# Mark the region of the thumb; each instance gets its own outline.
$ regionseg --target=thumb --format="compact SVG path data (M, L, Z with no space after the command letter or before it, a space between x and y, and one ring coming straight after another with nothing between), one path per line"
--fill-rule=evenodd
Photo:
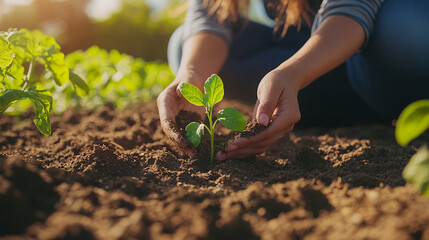
M268 126L274 111L277 106L280 94L277 89L269 86L265 86L267 87L261 87L258 92L258 99L259 103L257 107L256 116L256 118L259 124L264 126Z

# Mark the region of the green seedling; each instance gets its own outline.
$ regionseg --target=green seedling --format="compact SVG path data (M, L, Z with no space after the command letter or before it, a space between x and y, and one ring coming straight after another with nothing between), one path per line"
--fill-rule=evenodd
M215 126L218 121L222 123L227 128L234 131L242 131L246 128L247 123L243 116L239 111L232 107L228 107L221 110L217 113L217 119L213 122L213 111L214 105L221 101L224 95L224 90L223 83L219 76L214 74L207 79L204 85L204 94L196 87L189 83L182 83L179 85L179 89L184 98L194 105L204 107L209 121L209 126L202 123L192 122L187 125L185 129L187 140L191 142L195 148L200 145L202 137L204 133L204 127L209 132L211 139L211 144L210 163L213 164L214 150L214 130Z
M419 136L429 128L429 100L421 100L413 103L406 107L400 115L398 119L395 131L396 138L399 144L403 146L407 145L411 141ZM425 195L429 197L429 151L426 146L422 146L412 157L402 173L404 179L413 184L415 188Z

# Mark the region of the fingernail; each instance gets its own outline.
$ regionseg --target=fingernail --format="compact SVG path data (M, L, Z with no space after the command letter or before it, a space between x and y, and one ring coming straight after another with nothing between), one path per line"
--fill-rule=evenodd
M264 126L267 126L269 122L269 118L267 114L263 113L261 113L259 117L259 123Z
M229 151L233 151L237 149L238 147L238 146L234 144L231 144L224 149L229 152Z
M224 161L226 159L226 155L220 152L217 152L216 159L220 161Z

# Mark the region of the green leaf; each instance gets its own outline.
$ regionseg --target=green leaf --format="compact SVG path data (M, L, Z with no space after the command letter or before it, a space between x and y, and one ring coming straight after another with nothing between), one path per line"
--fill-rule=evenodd
M50 119L49 114L52 110L52 97L50 93L46 91L38 91L34 87L26 91L19 90L13 89L7 89L1 93L0 98L0 113L5 111L10 105L17 101L25 99L29 99L35 104L36 108L34 122L36 126L42 134L49 136L51 134Z
M76 86L80 88L80 89L84 91L84 95L87 95L89 92L89 87L86 83L80 76L76 74L71 70L69 70L70 81Z
M223 83L221 79L218 75L214 74L212 74L206 81L204 85L204 89L206 95L204 96L207 103L212 107L223 99L224 94L224 90Z
M69 80L69 68L65 65L64 58L64 54L62 53L54 53L56 54L48 55L45 59L44 57L45 63L45 68L49 70L52 74L52 77L55 82L60 86Z
M418 151L418 152L414 154L405 168L402 174L404 179L413 184L414 187L422 193L427 196L429 196L429 151L426 146L422 146Z
M204 124L200 124L196 122L192 122L188 124L185 129L186 133L186 137L188 141L190 141L193 145L194 147L198 147L201 142L202 137L204 132Z
M205 106L204 97L202 93L198 88L193 85L189 83L181 83L178 88L185 99L186 99L191 103L197 106Z
M13 60L13 53L10 48L10 46L6 39L5 40L4 36L0 36L0 68L3 69L4 69L11 65L11 64Z
M246 127L247 123L245 119L241 113L239 111L232 107L228 107L219 111L217 117L220 122L227 128L234 131L243 131Z
M407 145L410 141L416 138L428 129L429 125L429 100L419 100L409 105L403 110L398 119L396 128L395 133L397 142L403 146Z
M10 32L10 33L8 37L9 42L15 46L21 48L31 55L33 57L39 56L42 51L41 48L38 44L37 45L34 38L31 33L27 30L26 29L22 29L18 31Z

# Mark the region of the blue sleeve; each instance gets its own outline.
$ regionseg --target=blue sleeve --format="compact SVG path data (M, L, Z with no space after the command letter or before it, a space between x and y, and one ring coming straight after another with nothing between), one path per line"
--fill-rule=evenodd
M374 28L374 24L376 16L380 8L385 0L324 0L317 14L313 24L312 32L314 32L321 23L328 17L332 15L342 15L347 16L357 21L363 27L365 34L365 41L361 49L362 49L366 46Z
M190 0L189 3L188 9L185 20L184 27L184 40L191 36L198 33L203 32L207 32L215 34L219 36L223 39L229 44L232 42L232 30L228 27L217 22L215 16L208 16L207 12L207 8L203 4L204 0Z

